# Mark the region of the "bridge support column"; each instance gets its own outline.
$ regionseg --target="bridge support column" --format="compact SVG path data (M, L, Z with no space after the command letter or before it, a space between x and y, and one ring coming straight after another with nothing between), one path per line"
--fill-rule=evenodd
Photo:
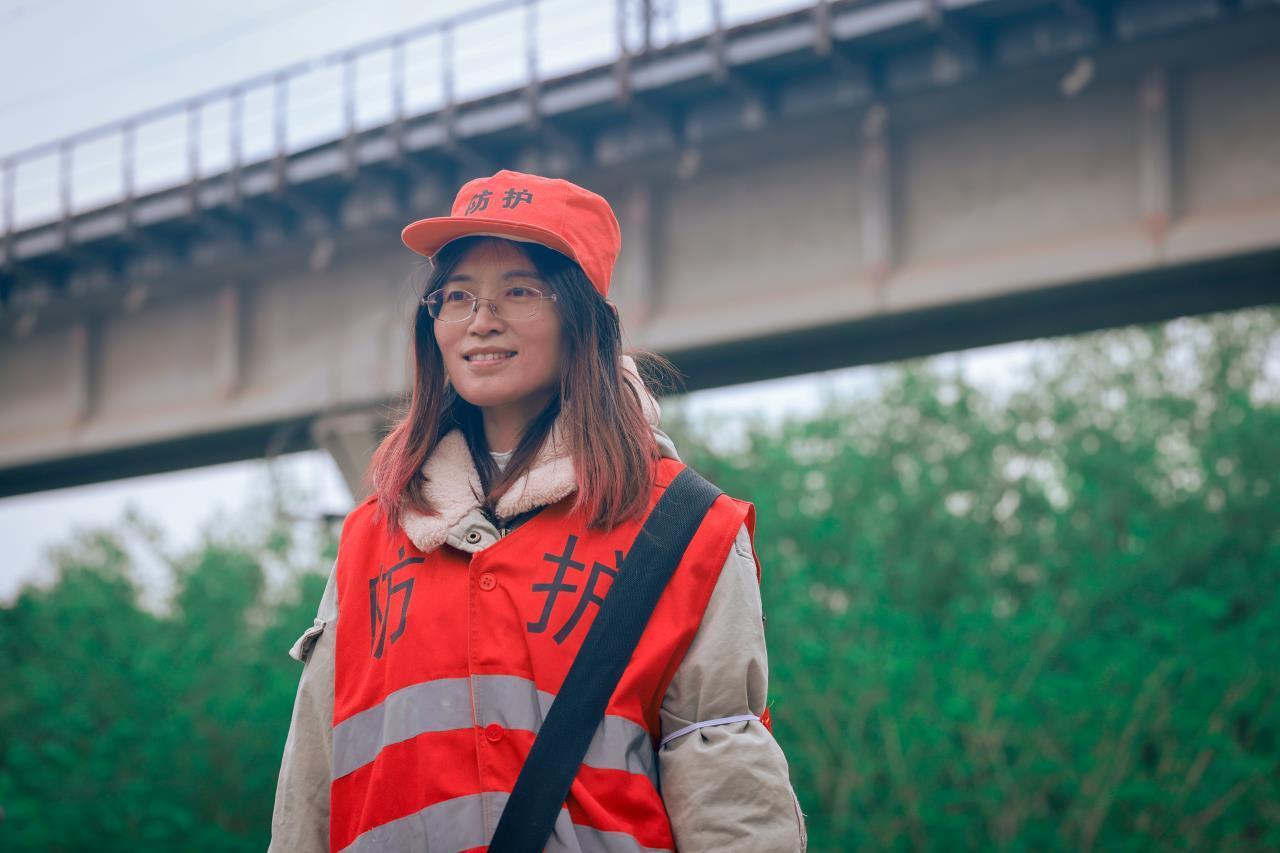
M655 308L657 282L660 268L657 245L658 235L657 211L660 201L659 192L651 183L641 182L631 187L623 200L620 226L623 233L623 248L611 292L614 302L618 304L621 317L628 332L633 332L646 325Z
M368 496L370 484L365 481L364 475L381 438L382 420L374 411L358 411L322 417L314 421L311 427L313 439L316 445L330 453L341 473L355 502L360 502Z
M877 295L888 276L893 262L893 209L888 112L883 104L875 102L867 112L862 121L859 183L861 192L862 244L864 270Z
M1142 77L1139 86L1140 127L1138 156L1140 201L1144 227L1154 242L1162 241L1172 219L1174 203L1174 183L1172 130L1168 76L1164 69L1148 70Z
M218 296L218 348L216 366L219 387L224 397L231 398L238 393L244 381L245 359L245 325L244 287L239 281L232 281L223 285Z
M76 321L70 330L69 342L70 359L74 376L71 383L71 402L72 422L78 425L86 423L92 416L96 407L98 392L97 355L99 330L94 318L84 318Z

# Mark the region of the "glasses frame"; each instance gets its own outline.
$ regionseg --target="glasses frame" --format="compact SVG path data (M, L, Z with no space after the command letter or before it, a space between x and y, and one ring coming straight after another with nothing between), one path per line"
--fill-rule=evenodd
M443 319L432 312L430 296L439 293L443 293L443 288L435 290L430 295L421 297L419 301L420 305L426 308L432 319L444 323L452 324L469 322L478 314L480 300L487 302L493 316L506 320L524 320L531 319L538 314L544 301L558 301L558 294L545 294L537 288L529 285L510 285L514 287L523 287L537 294L538 301L530 314L523 317L505 317L500 313L497 301L488 297L477 296L462 288L458 289L470 295L471 308L466 317L456 320L449 320ZM443 308L443 297L438 304Z

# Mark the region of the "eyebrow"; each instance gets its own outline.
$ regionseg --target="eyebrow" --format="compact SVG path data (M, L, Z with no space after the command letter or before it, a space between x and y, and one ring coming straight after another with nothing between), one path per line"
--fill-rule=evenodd
M503 273L503 280L509 280L519 278L530 278L541 280L541 276L535 271L516 270ZM451 283L456 281L469 282L473 281L472 277L468 275L460 273L453 273L447 277L444 283Z

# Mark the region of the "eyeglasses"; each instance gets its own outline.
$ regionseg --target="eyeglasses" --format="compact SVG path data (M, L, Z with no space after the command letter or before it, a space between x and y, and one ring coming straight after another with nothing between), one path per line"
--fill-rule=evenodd
M431 317L447 323L467 322L476 314L481 300L489 303L490 310L497 316L507 320L521 320L531 318L537 314L544 300L557 300L557 294L545 295L537 289L526 285L514 285L503 289L495 299L475 296L468 291L458 288L437 290L420 299L420 304L426 306Z

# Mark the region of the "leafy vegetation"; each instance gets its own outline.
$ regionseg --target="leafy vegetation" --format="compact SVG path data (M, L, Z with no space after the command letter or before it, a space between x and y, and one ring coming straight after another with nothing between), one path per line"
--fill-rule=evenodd
M678 422L672 428L684 457L727 492L754 501L770 651L774 721L809 821L811 849L1280 849L1280 453L1280 310L1268 308L1087 336L1045 344L1025 386L1005 398L980 390L926 360L885 367L873 392L833 402L819 415L748 424L731 452L714 440L724 425ZM119 532L87 533L59 550L57 583L24 591L0 616L0 847L8 851L262 850L266 845L275 781L299 668L284 652L311 620L334 544L302 554L286 523L236 541L212 538L194 553L170 559L176 592L162 613L143 608ZM267 583L270 564L294 566L283 585Z
M1280 846L1280 499L1280 313L1273 309L1118 331L1061 342L1035 365L1031 383L1002 403L920 362L895 366L877 395L829 408L822 416L750 432L746 448L730 456L690 452L690 461L724 490L756 502L776 725L802 802L810 814L813 849L1275 849Z

